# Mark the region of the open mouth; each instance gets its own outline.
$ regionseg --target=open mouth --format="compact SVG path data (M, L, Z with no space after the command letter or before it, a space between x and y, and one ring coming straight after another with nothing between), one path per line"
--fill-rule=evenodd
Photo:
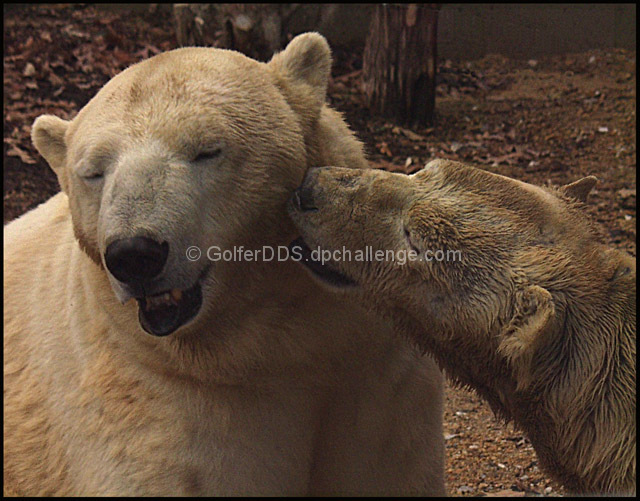
M139 321L144 330L150 334L157 336L167 336L196 316L202 305L202 292L199 279L194 286L186 290L174 289L155 295L137 298L139 309Z
M357 285L356 282L342 273L329 266L326 262L324 263L316 258L321 256L315 256L313 252L300 236L289 244L289 250L295 256L300 256L300 262L304 265L316 276L323 281L335 287L347 287Z

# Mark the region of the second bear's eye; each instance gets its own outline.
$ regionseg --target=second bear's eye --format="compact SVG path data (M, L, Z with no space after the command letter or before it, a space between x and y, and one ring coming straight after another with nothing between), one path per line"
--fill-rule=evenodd
M90 172L86 174L82 174L81 176L86 182L90 183L94 183L99 181L103 179L104 175L105 174L101 171L93 171L95 172Z
M194 157L193 162L203 162L212 160L220 156L222 152L221 148L211 148L213 149L204 150L200 152Z

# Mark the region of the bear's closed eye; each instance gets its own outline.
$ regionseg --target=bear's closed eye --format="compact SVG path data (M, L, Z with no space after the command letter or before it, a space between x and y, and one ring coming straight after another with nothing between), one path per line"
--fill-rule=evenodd
M197 154L193 161L195 162L199 162L211 160L219 157L222 152L221 148L214 148L216 149L206 150L202 151Z
M101 180L104 176L104 172L102 171L95 171L80 175L86 181L93 182Z

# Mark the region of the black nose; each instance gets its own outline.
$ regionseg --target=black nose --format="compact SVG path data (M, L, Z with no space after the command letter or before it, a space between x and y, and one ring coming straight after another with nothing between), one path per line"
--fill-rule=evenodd
M116 279L127 284L151 279L157 276L162 270L167 260L169 248L168 242L159 243L152 239L145 237L134 237L114 241L107 247L105 255L106 266Z
M300 211L314 211L318 210L314 202L313 189L313 183L306 177L302 185L294 191L292 199L295 208Z

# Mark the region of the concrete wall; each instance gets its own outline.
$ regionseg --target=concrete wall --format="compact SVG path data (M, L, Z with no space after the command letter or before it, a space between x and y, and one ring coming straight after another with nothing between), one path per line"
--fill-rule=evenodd
M636 49L636 4L443 4L439 14L438 51L440 58L461 59L475 59L490 53L498 53L514 58L526 58L540 55L567 52L579 52L595 48L620 47Z
M621 47L631 49L636 48L636 4L455 4L441 4L438 31L438 52L440 58L461 59L475 59L490 53L499 53L512 58L528 58L545 54L579 52L597 48ZM331 22L317 28L326 35L333 44L343 42L338 35L347 34L349 43L368 32L368 21L371 9L361 4L351 4L348 11L333 4L332 16L326 17Z

